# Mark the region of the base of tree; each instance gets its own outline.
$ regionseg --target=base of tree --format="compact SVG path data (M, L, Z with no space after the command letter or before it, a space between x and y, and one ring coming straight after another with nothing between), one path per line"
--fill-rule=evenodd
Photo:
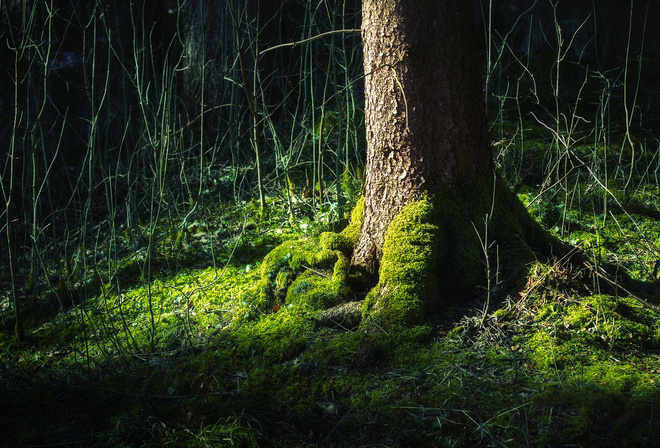
M568 254L571 248L546 231L531 217L522 203L498 175L473 184L468 188L445 190L423 200L408 204L392 222L387 231L380 267L378 284L367 295L363 308L364 317L375 318L384 323L409 325L421 322L450 299L466 300L478 293L494 292L503 288L517 279L528 264L538 258L562 257Z
M572 249L545 230L532 218L518 198L498 175L494 176L460 189L448 189L405 206L388 227L377 282L372 281L362 305L362 321L374 321L385 326L405 326L419 324L449 301L471 299L477 294L501 290L518 279L528 265L539 258L564 257ZM262 264L261 305L275 308L284 305L319 316L331 307L341 310L344 302L357 299L362 295L354 286L360 284L360 273L350 273L348 263L359 234L362 216L362 201L353 210L349 226L340 233L325 233L316 241L287 242L272 251ZM341 320L342 316L333 310L331 314L334 322ZM353 324L356 305L350 307Z

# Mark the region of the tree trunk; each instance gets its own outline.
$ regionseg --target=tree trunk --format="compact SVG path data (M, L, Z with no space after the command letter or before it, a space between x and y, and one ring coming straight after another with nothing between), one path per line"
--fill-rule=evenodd
M377 273L386 231L391 221L401 210L403 206L443 187L459 187L478 180L494 169L489 143L483 96L480 84L475 33L468 30L474 25L468 1L460 0L364 0L363 5L363 26L367 152L364 219L361 236L354 254L353 264L361 266L372 275Z
M363 311L399 322L418 320L447 295L462 295L480 285L490 285L498 270L500 257L514 258L509 252L499 252L499 247L536 246L547 252L558 244L531 219L520 202L495 175L487 128L471 2L463 0L363 0L363 27L367 161L361 233L352 257L353 270L369 279L378 278L378 285L368 294Z

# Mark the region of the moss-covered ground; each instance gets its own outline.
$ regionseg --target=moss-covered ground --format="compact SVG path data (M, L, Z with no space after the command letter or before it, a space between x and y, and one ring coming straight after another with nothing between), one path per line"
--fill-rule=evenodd
M322 322L323 310L367 295L352 288L348 272L350 251L359 230L350 225L339 233L329 233L331 221L276 213L283 205L273 198L265 215L248 203L197 210L188 221L155 224L115 233L115 243L100 239L98 252L80 249L52 269L40 284L39 299L26 302L26 342L14 339L8 293L2 288L2 318L6 328L0 334L0 442L1 446L236 447L408 447L532 446L643 447L660 445L660 318L656 287L660 246L660 223L651 199L658 190L638 188L632 196L611 185L608 190L576 182L572 195L553 195L525 185L518 194L536 218L563 239L583 248L592 260L590 266L566 266L554 261L530 263L518 282L503 289L497 281L470 302L447 303L420 324L392 331L374 320ZM617 266L629 280L620 283L607 266ZM25 274L26 288L35 281Z

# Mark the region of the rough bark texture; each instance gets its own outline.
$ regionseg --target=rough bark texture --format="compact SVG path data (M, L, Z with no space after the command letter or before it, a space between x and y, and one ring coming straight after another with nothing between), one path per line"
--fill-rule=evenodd
M363 0L363 37L366 105L367 167L365 183L364 219L359 240L353 255L352 265L373 276L377 275L387 228L404 206L444 187L465 187L493 170L477 57L476 35L473 29L472 2L463 0Z

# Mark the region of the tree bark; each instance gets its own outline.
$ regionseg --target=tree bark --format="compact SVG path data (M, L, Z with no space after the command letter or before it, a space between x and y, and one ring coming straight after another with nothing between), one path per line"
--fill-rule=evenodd
M365 110L367 145L367 162L364 217L361 235L353 255L353 264L376 276L388 225L405 205L435 191L440 187L458 187L467 185L494 169L488 136L484 102L477 61L477 48L470 2L462 0L363 0L363 31L365 86Z

